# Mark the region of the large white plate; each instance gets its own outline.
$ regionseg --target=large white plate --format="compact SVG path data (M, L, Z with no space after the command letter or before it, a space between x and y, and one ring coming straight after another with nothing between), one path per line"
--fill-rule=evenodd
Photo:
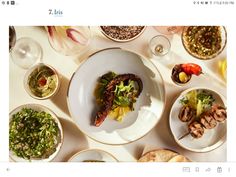
M176 142L182 147L188 150L196 152L207 152L213 150L218 147L224 143L226 139L226 135L227 127L226 122L222 123L218 123L216 127L212 129L205 130L204 134L201 138L197 139L193 138L190 134L184 138L180 140L177 140L183 135L187 133L188 131L187 123L183 122L180 121L178 117L179 111L181 109L182 105L180 104L180 100L189 92L196 89L197 90L204 90L211 94L214 97L215 101L214 103L226 106L226 102L223 96L212 90L205 88L196 87L194 88L188 89L181 93L172 106L170 113L169 120L170 128Z
M74 74L71 79L67 94L68 98L68 106L72 117L82 132L91 138L99 142L106 144L112 144L116 145L129 143L142 137L148 133L158 122L162 114L165 102L164 84L161 75L155 66L148 60L141 56L129 51L123 50L119 48L112 48L99 51L89 57L78 69ZM117 122L107 117L100 127L93 126L94 117L98 108L95 101L94 90L99 77L108 72L108 71L112 71L118 74L131 73L138 75L142 79L143 85L143 90L136 103L134 111L128 113L122 122Z

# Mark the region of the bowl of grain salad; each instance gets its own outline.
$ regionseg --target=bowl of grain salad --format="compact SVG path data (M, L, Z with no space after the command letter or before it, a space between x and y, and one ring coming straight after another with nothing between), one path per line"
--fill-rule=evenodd
M60 150L63 142L63 131L62 126L58 118L55 113L48 108L44 106L37 104L26 104L18 107L11 111L9 115L9 153L11 161L20 162L47 162L51 161L56 157Z
M144 31L146 27L144 26L100 26L100 27L102 34L106 36L107 38L112 40L116 42L128 42L133 40L140 36Z
M227 35L225 27L221 26L187 26L183 28L182 37L182 42L184 47L189 54L196 58L203 60L207 60L212 59L218 56L224 49L226 45L227 39Z

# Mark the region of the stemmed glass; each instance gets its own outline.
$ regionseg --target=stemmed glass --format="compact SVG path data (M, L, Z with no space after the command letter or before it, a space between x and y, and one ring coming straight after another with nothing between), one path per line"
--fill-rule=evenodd
M149 43L149 47L153 55L158 56L162 56L166 55L169 51L171 46L170 42L168 38L162 35L159 35L155 36L151 39Z
M163 34L168 35L174 34L178 32L182 29L182 26L154 26L155 29L159 32Z
M29 68L41 60L42 56L42 49L40 45L34 40L32 38L24 37L17 40L16 39L16 34L15 30L13 26L10 26L9 29L9 51L12 59L15 64L24 69L28 69Z

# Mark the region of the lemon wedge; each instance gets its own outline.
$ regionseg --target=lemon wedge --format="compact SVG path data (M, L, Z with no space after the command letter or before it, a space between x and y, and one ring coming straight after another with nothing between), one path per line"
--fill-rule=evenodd
M228 60L224 59L220 61L219 64L219 71L223 78L226 79L227 77L227 73L226 75L227 71L226 73L227 67L227 61Z

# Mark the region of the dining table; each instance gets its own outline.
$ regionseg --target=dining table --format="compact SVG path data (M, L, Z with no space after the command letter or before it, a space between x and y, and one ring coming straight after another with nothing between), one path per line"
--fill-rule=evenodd
M49 41L47 33L44 26L15 26L17 39L24 37L28 37L33 39L39 43L43 52L41 62L51 65L57 70L61 77L61 81L60 88L56 95L49 99L43 100L38 100L31 97L26 91L24 87L24 77L27 70L15 65L9 54L9 113L17 107L24 104L33 103L43 105L51 109L58 116L63 128L64 134L64 141L60 151L52 162L66 162L77 152L88 149L101 149L111 154L121 162L136 162L146 152L153 149L168 149L183 155L194 162L227 162L227 141L217 148L208 152L195 152L185 149L177 144L172 134L169 123L169 117L172 106L178 96L186 89L197 87L202 87L216 91L226 98L227 83L220 73L218 63L226 58L226 48L216 57L210 60L200 60L190 55L184 48L181 37L181 31L173 34L166 35L159 32L152 26L147 26L142 34L134 40L127 42L116 42L107 38L101 31L100 26L90 26L91 33L90 42L88 46L76 55L70 56L66 56L54 50ZM67 93L70 81L74 73L87 59L90 55L97 51L108 48L115 48L117 47L134 52L144 57L155 65L162 77L164 82L165 95L165 103L163 112L158 122L152 130L142 138L130 143L121 145L110 145L101 143L86 136L75 123L70 113L67 102ZM181 86L174 83L171 78L171 72L174 65L182 63L195 63L202 66L204 74L192 78L190 83ZM156 56L151 53L149 44L151 39L158 35L163 35L169 39L171 45L170 50L165 56Z

